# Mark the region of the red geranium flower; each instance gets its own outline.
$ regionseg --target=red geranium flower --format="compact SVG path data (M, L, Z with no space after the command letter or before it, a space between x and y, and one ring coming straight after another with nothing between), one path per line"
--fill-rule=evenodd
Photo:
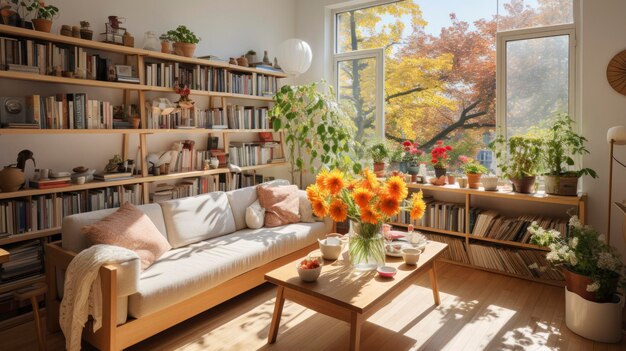
M413 146L411 145L413 144L409 141L407 140L403 142L402 145L402 146L407 147Z
M452 151L452 147L448 145L445 147L447 151Z

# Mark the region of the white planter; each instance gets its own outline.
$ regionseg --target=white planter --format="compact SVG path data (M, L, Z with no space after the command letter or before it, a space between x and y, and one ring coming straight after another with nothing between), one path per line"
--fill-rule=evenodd
M592 340L607 343L615 343L620 341L622 337L622 310L624 306L624 297L616 294L618 302L608 303L598 303L586 300L575 293L569 291L566 286L565 291L565 305L566 325L570 330L579 335Z

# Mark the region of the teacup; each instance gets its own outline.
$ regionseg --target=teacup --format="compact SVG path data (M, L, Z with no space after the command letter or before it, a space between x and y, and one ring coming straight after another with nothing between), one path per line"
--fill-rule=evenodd
M402 256L406 265L416 265L420 255L422 251L421 249L413 248L405 248L400 252L402 252Z
M464 177L463 177L456 178L460 188L466 188L468 185L468 179Z

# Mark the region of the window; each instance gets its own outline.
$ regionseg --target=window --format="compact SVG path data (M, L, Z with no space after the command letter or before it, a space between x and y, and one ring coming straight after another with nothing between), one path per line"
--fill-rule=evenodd
M361 140L369 140L372 135L398 141L409 139L428 151L439 139L454 147L453 158L463 155L473 157L493 169L493 156L486 146L493 138L497 123L514 134L519 133L538 121L546 120L554 112L573 112L574 55L573 0L450 0L442 1L407 0L394 2L379 2L377 6L343 9L334 12L334 66L338 97L342 107L355 121ZM375 58L374 50L380 50L383 58ZM496 104L496 80L498 84L498 104ZM382 78L385 84L377 84ZM497 81L496 65L499 73Z

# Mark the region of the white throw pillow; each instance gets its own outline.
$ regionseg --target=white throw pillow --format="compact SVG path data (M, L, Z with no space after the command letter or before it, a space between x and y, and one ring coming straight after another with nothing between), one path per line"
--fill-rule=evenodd
M310 201L308 200L306 192L302 190L298 190L299 198L299 211L301 218L301 222L308 223L314 223L315 221Z
M257 229L263 227L264 223L265 211L260 205L258 200L254 201L246 210L245 219L247 227L253 229Z

